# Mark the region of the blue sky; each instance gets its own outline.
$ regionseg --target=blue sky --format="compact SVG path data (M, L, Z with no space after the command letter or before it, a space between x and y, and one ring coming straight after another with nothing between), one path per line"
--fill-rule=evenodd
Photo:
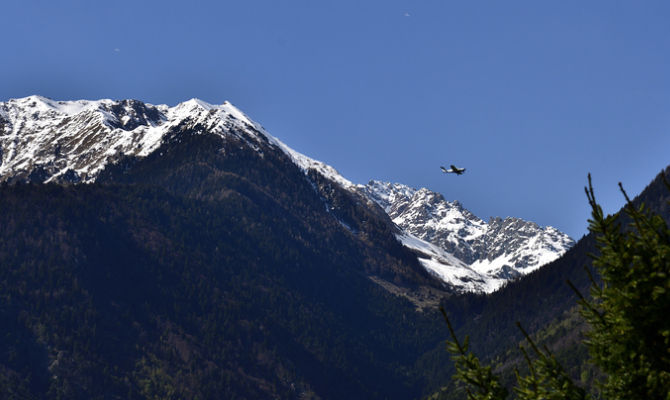
M631 195L639 193L670 159L670 2L558 1L454 2L442 0L324 1L61 1L5 0L2 7L2 61L0 65L0 101L38 93L55 99L135 98L154 104L173 104L196 97L214 104L229 100L294 149L334 166L347 178L361 184L373 178L429 188L463 204L481 218L514 216L557 227L576 238L585 233L589 212L583 190L588 172L592 173L598 197L609 213L624 204L616 185L621 180ZM469 169L464 176L442 175L438 166L454 163Z

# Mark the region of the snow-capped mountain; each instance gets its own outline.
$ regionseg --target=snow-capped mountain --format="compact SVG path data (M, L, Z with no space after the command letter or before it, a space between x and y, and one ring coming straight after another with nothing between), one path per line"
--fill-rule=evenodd
M233 135L243 140L251 147L262 152L261 147L263 143L282 148L303 170L314 169L344 186L353 185L327 165L304 156L286 146L228 102L221 105L213 105L197 99L191 99L174 107L146 104L136 100L56 101L40 96L32 96L0 103L0 181L13 180L25 180L45 182L93 182L108 163L113 163L121 156L147 156L157 149L170 135L185 128L194 128L200 131L222 136Z
M340 175L334 168L297 152L274 137L228 102L216 106L194 98L174 106L148 104L135 100L55 101L37 95L0 103L0 182L29 181L36 182L93 183L106 167L126 157L146 157L154 153L167 141L180 141L180 133L186 131L234 138L262 155L269 151L281 151L313 181L315 189L319 190L314 174L342 188L360 202L378 211L377 203L400 229L396 236L400 242L414 251L425 268L455 290L480 291L490 292L498 288L507 280L529 272L558 257L574 243L567 236L552 228L540 228L536 224L513 218L493 219L486 223L455 202L447 202L441 195L425 189L416 190L400 184L391 184L372 181L367 185L356 185ZM325 198L327 209L338 209ZM341 219L342 226L350 225Z
M424 188L417 190L401 184L370 181L363 189L368 196L379 204L405 233L399 237L405 245L427 256L419 258L425 267L453 286L465 290L492 292L510 279L529 273L561 256L575 243L571 238L552 227L541 227L534 223L516 218L493 218L487 223L468 211L457 201L447 202L442 195ZM416 238L429 243L431 247L417 243ZM459 264L459 269L449 268ZM446 259L445 254L452 256Z

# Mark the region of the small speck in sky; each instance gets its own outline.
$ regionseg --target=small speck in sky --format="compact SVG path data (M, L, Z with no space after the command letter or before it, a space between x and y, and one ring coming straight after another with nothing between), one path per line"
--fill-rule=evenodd
M405 16L403 17L410 17L411 16L409 12L405 12L403 15Z
M119 53L121 50L118 48L114 48L114 52Z

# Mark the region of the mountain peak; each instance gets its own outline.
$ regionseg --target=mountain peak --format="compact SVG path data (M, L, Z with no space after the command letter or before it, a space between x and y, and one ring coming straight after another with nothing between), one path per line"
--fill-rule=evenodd
M486 223L466 209L457 201L447 202L442 195L425 188L417 190L404 185L370 180L364 191L384 209L404 233L398 238L407 246L416 251L423 266L458 291L491 292L498 289L508 280L532 271L557 258L573 245L574 241L566 235L551 227L540 228L536 223L513 217L493 217Z
M97 109L103 104L110 104L114 102L108 99L94 100L58 101L39 95L33 95L23 98L11 99L6 103L9 108L29 111L33 113L52 113L69 116L74 115L86 110Z
M216 108L216 106L204 101L197 98L191 98L191 99L181 103L177 106L178 108L183 106L184 107L199 107L207 111L212 110L210 109Z
M253 142L257 140L261 128L228 102L215 106L198 99L192 99L172 107L165 105L156 106L136 100L87 100L59 101L36 95L0 103L0 181L15 180L60 181L62 176L76 176L75 181L92 182L107 163L112 162L122 155L144 157L156 150L169 132L186 123L190 126L199 125L214 134L222 135L231 134L246 136Z

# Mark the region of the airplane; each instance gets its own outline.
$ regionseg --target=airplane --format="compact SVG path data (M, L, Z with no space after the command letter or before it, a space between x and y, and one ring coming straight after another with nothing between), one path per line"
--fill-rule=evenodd
M443 173L454 173L458 175L460 175L464 173L466 169L464 168L459 168L455 166L452 164L451 166L450 164L450 169L447 170L445 167L441 166L440 167Z

